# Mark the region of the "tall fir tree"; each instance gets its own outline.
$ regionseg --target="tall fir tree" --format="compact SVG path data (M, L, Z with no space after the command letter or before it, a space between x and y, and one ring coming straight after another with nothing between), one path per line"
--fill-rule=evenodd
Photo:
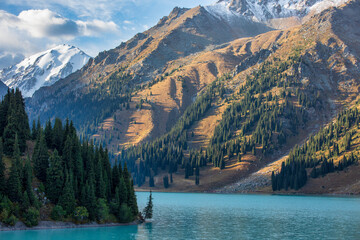
M40 131L40 135L37 140L35 145L34 152L32 158L33 163L36 177L43 182L47 182L46 181L47 168L49 167L49 155L45 140L45 135L44 137L43 131Z
M150 189L150 193L149 197L148 202L144 210L143 209L144 214L144 218L147 219L151 219L153 216L153 204L152 200L153 202L152 193Z
M71 180L69 175L67 175L65 185L63 189L61 197L59 198L58 205L59 205L63 208L67 215L71 215L74 211L76 206L76 201L73 189L72 180Z
M58 154L57 150L55 149L49 160L50 164L49 163L49 168L47 169L46 188L46 192L49 199L55 204L57 203L62 193L63 188L64 184L64 174L63 163L61 158Z
M4 194L6 189L5 171L5 164L3 160L3 150L2 143L2 139L0 136L0 194Z
M17 140L17 136L15 139L14 150L15 148L13 159L10 170L9 177L7 181L7 194L10 200L14 202L20 202L22 198L22 189L20 172L19 170L21 162L20 161L20 153L18 144Z
M31 162L29 157L27 157L27 158L24 165L23 172L23 188L26 192L26 194L29 200L30 204L30 205L35 206L36 204L36 198L34 194L32 186L33 174L33 169L31 165ZM24 194L25 196L25 193Z

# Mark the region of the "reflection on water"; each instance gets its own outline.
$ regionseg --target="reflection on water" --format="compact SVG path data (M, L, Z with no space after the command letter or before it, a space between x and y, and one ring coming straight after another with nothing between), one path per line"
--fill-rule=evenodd
M138 240L151 239L152 233L152 222L149 222L142 224L138 226L136 239Z
M103 228L75 229L31 231L6 232L0 233L0 240L46 239L57 240L83 240L134 239L138 240L149 239L260 239L360 239L360 198L342 198L320 197L255 195L192 194L180 193L153 193L154 201L154 218L149 222L139 225ZM147 201L148 193L137 193L139 209L143 209Z

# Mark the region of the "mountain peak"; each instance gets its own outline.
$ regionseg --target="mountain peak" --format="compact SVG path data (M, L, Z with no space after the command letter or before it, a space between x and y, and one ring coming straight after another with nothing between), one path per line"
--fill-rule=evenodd
M42 52L37 53L25 59L19 63L8 68L6 68L0 71L0 78L9 88L19 88L22 92L24 97L31 97L35 91L44 86L50 86L60 79L65 77L84 66L91 57L78 48L67 44L61 44Z
M312 11L317 13L329 7L334 6L338 6L348 1L346 0L280 0L220 0L209 7L222 6L222 7L247 17L255 21L261 22L265 22L271 19L280 18L297 17L301 18L305 16Z

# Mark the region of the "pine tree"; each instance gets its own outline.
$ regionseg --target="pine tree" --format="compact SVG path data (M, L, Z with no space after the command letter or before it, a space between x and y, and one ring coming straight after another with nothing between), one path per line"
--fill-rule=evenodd
M36 199L32 188L33 172L33 171L29 157L28 156L24 166L23 173L23 187L26 192L26 194L28 197L30 204L30 205L34 206L36 203ZM24 194L25 196L25 193Z
M96 218L96 199L94 185L89 182L88 181L85 187L85 197L86 199L84 203L83 203L86 208L88 209L89 213L89 217L92 221L93 220Z
M131 182L131 187L129 192L130 198L128 199L130 199L128 203L128 205L130 208L133 216L137 216L139 211L138 210L137 200L136 195L134 189L134 185L132 181Z
M241 155L242 154L238 153L238 162L241 162Z
M49 157L48 150L46 144L44 135L41 131L37 141L35 145L34 152L32 158L32 159L34 166L35 174L39 180L43 181L41 182L46 182L46 173L47 169L49 166Z
M275 176L274 171L272 171L271 179L272 183L272 190L275 191L277 190L277 184Z
M62 193L63 188L64 184L64 177L63 172L64 174L63 164L61 158L58 154L57 150L55 149L49 160L50 164L49 163L49 168L47 169L46 188L46 192L49 199L55 204L57 203Z
M163 177L163 182L164 188L168 188L169 186L169 179L167 175Z
M199 185L200 181L200 170L199 166L196 166L195 175L195 184L198 185Z
M35 120L33 120L32 127L31 139L34 140L36 140L37 136L38 129L37 129Z
M149 178L149 187L154 187L155 186L154 181L154 177L151 175Z
M73 213L75 209L76 205L76 200L74 195L73 186L71 180L69 176L67 176L66 179L65 185L63 189L61 197L59 198L58 205L59 205L63 208L67 215L69 215Z
M14 202L20 202L22 198L22 192L20 171L19 169L21 164L20 159L20 152L17 139L17 135L15 138L15 143L13 149L14 149L14 153L12 165L10 169L10 172L9 177L7 183L7 194L10 200Z
M9 121L4 130L3 138L4 140L3 146L4 148L4 154L11 156L13 155L13 149L15 141L16 129L17 131L15 123L16 119L15 120L14 116L11 116L8 121Z
M127 203L128 201L128 191L123 177L121 175L119 184L115 189L117 188L119 191L119 201L120 205L123 203Z
M4 194L6 189L5 172L5 165L3 159L3 153L2 142L2 138L0 138L0 194Z
M64 138L62 124L61 120L58 118L56 118L55 121L52 131L52 142L53 146L51 146L55 149L57 149L60 154L62 153L63 141ZM67 129L68 127L68 119L67 121ZM66 137L68 136L67 134Z
M21 205L22 211L24 211L24 212L31 206L28 194L27 195L27 191L25 191L23 195Z
M24 152L26 148L26 140L28 140L30 135L30 128L29 124L28 117L25 110L25 103L23 98L19 89L17 88L15 92L15 102L16 110L14 110L13 114L15 114L15 118L17 119L16 123L17 127L17 131L20 150L22 152Z
M46 123L44 131L44 135L46 143L46 146L50 149L52 149L53 145L53 134L52 127L50 119L46 122Z
M146 206L143 211L144 213L144 218L147 219L151 219L153 215L153 205L152 200L153 200L152 196L152 192L150 190L150 195L148 199L148 202Z

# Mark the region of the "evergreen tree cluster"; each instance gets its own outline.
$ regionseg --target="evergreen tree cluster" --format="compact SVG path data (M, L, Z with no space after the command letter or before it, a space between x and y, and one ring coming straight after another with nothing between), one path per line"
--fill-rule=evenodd
M17 134L20 151L22 154L26 148L26 140L28 140L30 136L30 130L28 122L28 117L25 111L25 105L24 100L19 89L13 90L9 89L7 93L4 97L0 105L0 135L3 139L3 150L6 155L13 156L14 148L15 138Z
M108 151L100 146L94 146L92 142L85 141L81 143L77 135L73 123L68 121L63 125L60 119L56 119L53 127L50 121L48 121L44 130L40 129L40 133L36 141L34 152L32 159L34 164L35 175L45 183L46 194L53 204L61 206L68 216L74 213L76 206L85 207L89 215L87 219L101 221L107 220L99 217L103 215L98 212L103 210L104 206L99 210L100 205L105 205L105 208L109 208L111 214L115 215L119 221L125 222L133 220L138 214L136 199L130 174L125 163L124 168L120 163L111 168ZM52 153L49 158L45 157L49 148Z
M359 154L355 154L352 151L350 155L346 155L352 146L352 137L359 128L360 118L360 113L357 107L344 111L339 114L335 122L320 130L315 136L311 136L307 142L302 147L296 146L290 153L289 157L283 165L279 173L272 173L272 187L274 191L283 189L287 190L289 188L297 190L306 184L308 178L306 168L311 168L310 177L315 178L322 176L335 171L343 171L346 167L358 162ZM340 159L336 165L333 160Z
M241 160L241 156L250 153L257 156L259 148L261 154L266 156L282 146L289 137L298 134L300 128L306 125L309 117L305 109L310 106L321 106L321 99L314 96L315 90L306 90L307 100L301 103L297 101L296 96L305 95L304 90L299 91L301 84L298 79L296 71L293 75L288 74L289 69L297 69L300 63L300 58L291 56L285 61L276 60L264 62L258 70L247 76L245 84L240 88L238 96L239 100L234 100L229 106L224 113L222 119L216 128L207 151L207 155L215 167L224 168L225 164L225 158L230 159L235 156ZM273 88L282 88L281 94L272 94Z
M2 152L3 144L0 140L0 221L6 224L11 224L22 218L28 226L36 225L39 218L39 210L43 204L48 205L50 200L51 206L55 206L51 215L56 220L62 220L62 218L72 218L80 222L87 220L102 222L117 220L121 222L128 222L134 220L138 215L138 209L131 176L126 165L116 164L112 168L110 164L108 150L101 147L94 146L92 142L86 141L80 141L73 123L68 121L63 125L60 119L56 119L53 126L49 120L44 129L39 125L33 124L32 133L28 132L25 140L31 137L36 140L32 158L25 160L21 157L20 136L24 136L19 132L15 132L15 137L11 155ZM5 106L4 102L12 99L18 92L20 100L21 94L18 90L14 92L8 92L0 106ZM9 117L6 124L15 126L20 123L18 119ZM6 177L7 170L3 160L5 154L10 160L10 168ZM24 113L27 121L24 105L18 111ZM22 129L30 129L27 122L27 126ZM36 184L39 188L33 191ZM1 115L0 121L4 121ZM41 191L45 191L45 196Z

